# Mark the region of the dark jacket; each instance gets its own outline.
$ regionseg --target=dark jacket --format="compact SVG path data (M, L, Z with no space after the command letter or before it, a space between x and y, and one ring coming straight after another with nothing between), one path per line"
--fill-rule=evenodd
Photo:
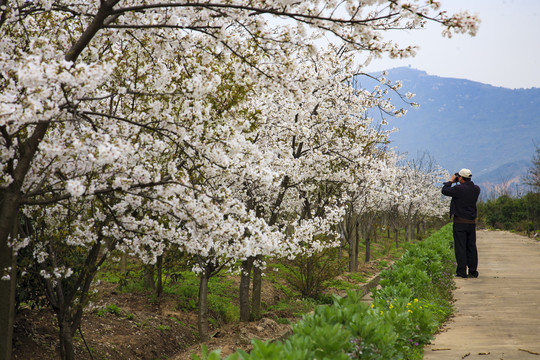
M453 197L450 204L450 215L469 220L474 220L477 216L477 210L476 205L480 192L480 188L471 181L467 181L467 182L453 186L451 182L447 182L443 183L442 194Z

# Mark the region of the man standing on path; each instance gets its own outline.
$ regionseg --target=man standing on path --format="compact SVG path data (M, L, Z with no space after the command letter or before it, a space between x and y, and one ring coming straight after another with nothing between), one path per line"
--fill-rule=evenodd
M476 243L476 225L477 209L476 205L480 192L480 188L471 181L472 174L470 170L465 168L454 174L448 182L443 183L442 194L452 197L450 205L450 216L453 217L453 233L455 254L457 267L455 276L464 278L471 277L478 277L477 264L478 266L478 257ZM451 186L456 182L457 186Z

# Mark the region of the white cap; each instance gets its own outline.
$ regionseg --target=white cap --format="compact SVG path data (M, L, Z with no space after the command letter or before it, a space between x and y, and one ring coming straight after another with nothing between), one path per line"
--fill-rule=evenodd
M471 170L464 168L459 171L459 175L464 178L471 178L472 176Z

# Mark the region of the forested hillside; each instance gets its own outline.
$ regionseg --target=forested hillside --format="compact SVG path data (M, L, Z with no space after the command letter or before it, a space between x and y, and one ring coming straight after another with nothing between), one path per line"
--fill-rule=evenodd
M410 68L402 67L389 70L387 78L393 81L401 80L403 84L401 91L405 93L409 92L417 94L411 100L419 104L419 108L405 107L410 110L404 117L391 121L390 126L397 127L399 131L391 135L392 145L414 157L420 152L427 151L442 166L450 171L458 170L463 167L471 168L477 182L505 182L518 178L524 174L531 161L535 147L534 142L540 139L540 88L512 89L497 87L463 79L446 78L429 75L425 72ZM407 105L395 94L390 91L390 96L395 104ZM376 85L363 78L360 85L366 87Z

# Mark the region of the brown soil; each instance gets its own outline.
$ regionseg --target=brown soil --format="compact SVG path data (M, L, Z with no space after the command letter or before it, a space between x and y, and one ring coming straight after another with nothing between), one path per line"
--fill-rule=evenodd
M81 328L83 336L77 330L75 337L76 358L81 359L91 359L84 343L85 340L95 359L158 359L171 356L189 345L197 342L196 314L173 311L176 307L174 296L164 295L159 303L151 304L147 294L134 293L124 294L116 292L112 284L103 284L99 289L101 299L96 306L115 305L121 310L120 314L106 313L100 317L95 310L84 314ZM35 310L25 309L16 316L14 331L14 348L12 359L51 359L58 358L58 332L55 315L50 309Z
M159 301L152 303L148 294L118 292L115 285L103 282L99 287L99 299L94 306L115 305L121 310L119 314L106 313L99 316L95 309L87 311L83 317L82 326L82 334L77 330L75 337L76 359L114 359L118 360L131 359L162 359L189 360L194 352L200 354L201 348L197 332L197 313L179 311L175 295L163 294ZM56 319L53 312L47 309L24 309L16 317L15 321L12 359L25 360L58 358L58 333ZM247 351L251 350L251 339L270 340L278 340L286 338L291 332L290 325L283 324L285 318L292 323L298 320L292 312L282 311L278 313L266 313L264 318L256 322L223 324L212 329L211 338L206 345L210 350L221 349L221 355L227 355L241 349ZM285 296L271 285L263 283L263 302L268 305L274 304ZM359 273L367 277L375 275L378 271L377 260L363 266ZM92 353L92 358L86 347L85 342Z

